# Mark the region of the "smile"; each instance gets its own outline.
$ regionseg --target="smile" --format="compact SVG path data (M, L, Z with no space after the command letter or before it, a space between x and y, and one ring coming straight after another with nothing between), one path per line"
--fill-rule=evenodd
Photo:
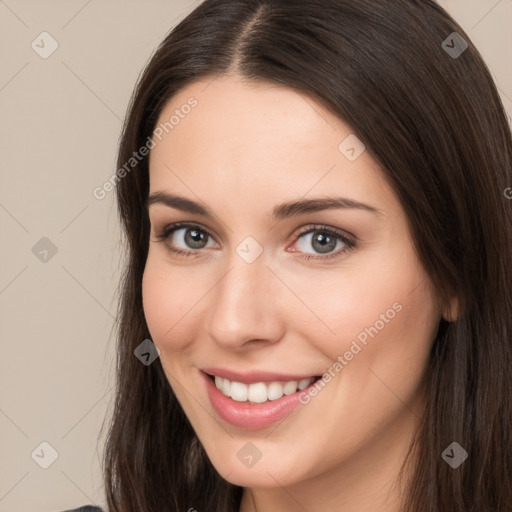
M235 381L231 381L226 378L214 376L215 385L226 397L230 397L233 401L255 403L263 403L267 401L280 399L284 395L290 395L307 387L315 381L316 377L305 378L299 381L293 380L285 382L274 381L270 383L258 382L247 384Z
M300 404L299 395L305 392L322 377L308 377L296 375L290 376L260 372L255 372L247 374L240 374L225 370L206 372L203 369L200 373L204 382L207 396L213 409L222 420L234 426L244 429L262 429L284 420ZM225 376L216 375L222 372ZM229 379L228 374L233 380Z

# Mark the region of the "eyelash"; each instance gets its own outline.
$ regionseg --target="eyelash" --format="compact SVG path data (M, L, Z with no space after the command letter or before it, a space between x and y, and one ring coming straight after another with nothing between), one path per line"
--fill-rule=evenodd
M298 233L294 238L294 243L303 236L312 232L320 232L336 238L344 243L346 247L323 256L310 254L306 254L300 257L306 260L328 260L337 257L354 249L356 244L351 240L340 232L334 229L324 225L313 225L305 228ZM159 233L155 233L156 242L164 242L177 230L188 227L195 228L204 233L209 237L213 238L206 229L197 224L179 222L164 227ZM168 245L168 249L172 252L180 256L189 257L197 257L201 249L192 250L187 251L182 249L173 247Z

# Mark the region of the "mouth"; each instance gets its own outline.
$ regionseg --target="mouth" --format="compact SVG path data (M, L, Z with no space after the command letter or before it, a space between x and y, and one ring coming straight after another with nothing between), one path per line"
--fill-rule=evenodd
M300 399L301 393L306 393L322 376L301 377L293 380L259 380L255 378L241 377L248 382L233 381L218 375L208 374L203 369L200 373L204 381L208 398L213 409L219 418L233 426L243 429L262 429L281 422L290 415L295 408L303 403Z
M226 396L234 401L252 404L259 404L271 401L278 400L284 396L288 396L303 390L314 383L322 377L320 376L313 376L299 380L280 381L244 383L230 380L219 376L206 374L209 379L214 383L216 388Z

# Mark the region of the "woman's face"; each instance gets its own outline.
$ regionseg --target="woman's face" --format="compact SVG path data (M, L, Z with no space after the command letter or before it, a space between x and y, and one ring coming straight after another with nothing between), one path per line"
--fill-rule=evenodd
M396 466L422 410L421 382L442 310L414 250L404 210L371 155L352 134L351 128L311 99L284 87L243 83L234 76L191 84L176 95L162 112L156 134L150 156L150 201L151 240L143 281L144 313L168 381L217 471L230 482L247 487L284 487L324 476L353 475L378 463L380 471ZM316 384L306 379L324 376ZM173 223L186 223L169 232ZM216 375L219 388L207 374Z

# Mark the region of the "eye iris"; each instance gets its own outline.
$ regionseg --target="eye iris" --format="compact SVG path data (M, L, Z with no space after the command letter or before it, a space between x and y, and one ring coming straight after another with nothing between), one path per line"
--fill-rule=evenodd
M331 251L335 248L337 239L329 235L324 234L317 232L318 233L315 237L314 235L312 241L313 246L318 252L322 253L326 253Z
M194 228L187 228L185 236L185 242L191 247L195 249L199 249L204 247L206 245L206 241L207 235L199 230Z
M328 253L335 249L337 240L337 238L325 232L316 231L316 236L312 236L312 244L315 250L321 253ZM204 248L207 242L208 235L204 232L198 229L192 228L187 228L185 232L185 243L190 247L194 249L199 249Z

